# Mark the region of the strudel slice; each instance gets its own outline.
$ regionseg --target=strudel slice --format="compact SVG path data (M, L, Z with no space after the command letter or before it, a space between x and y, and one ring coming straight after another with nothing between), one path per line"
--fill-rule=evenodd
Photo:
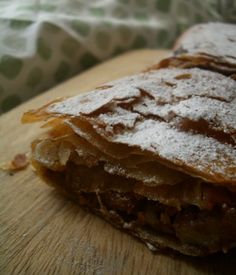
M204 24L195 25L182 34L176 43L173 50L174 52L172 56L161 61L160 64L153 66L156 67L174 67L185 68L198 67L218 72L236 79L236 24L216 23L206 23Z
M32 110L24 114L23 122L28 123L47 120L44 125L47 129L43 135L32 142L32 163L40 177L48 183L73 199L81 206L99 215L117 227L123 229L142 240L152 249L170 249L188 255L201 256L221 251L225 252L236 245L236 151L235 147L236 135L236 82L230 78L214 72L194 68L192 69L164 69L150 71L105 84L86 94L69 98L56 100L36 110Z

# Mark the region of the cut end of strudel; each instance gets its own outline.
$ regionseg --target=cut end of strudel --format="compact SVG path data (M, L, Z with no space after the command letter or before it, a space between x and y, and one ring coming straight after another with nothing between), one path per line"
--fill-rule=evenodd
M145 242L151 250L170 249L187 255L202 256L221 251L225 252L236 245L236 152L235 148L236 134L236 82L226 76L196 68L197 69L167 69L155 70L121 79L104 85L85 95L55 101L37 110L33 110L24 114L23 122L28 123L47 120L45 125L48 129L44 136L32 142L32 163L41 178L75 200L79 204L104 218L116 227L121 228Z
M169 58L163 60L158 64L153 67L177 67L186 68L197 67L212 70L218 72L236 79L236 24L216 23L206 23L193 26L181 35L174 47L174 54Z

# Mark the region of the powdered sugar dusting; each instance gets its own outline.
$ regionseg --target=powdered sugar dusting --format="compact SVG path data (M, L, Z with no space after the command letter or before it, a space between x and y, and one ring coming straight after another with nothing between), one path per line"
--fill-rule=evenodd
M138 87L144 90L161 103L167 103L194 96L199 95L197 96L216 98L228 102L233 100L236 96L235 90L236 88L236 82L218 73L203 70L196 68L191 69L169 69L155 70L148 73L148 78L144 81L138 83ZM185 79L178 79L181 75L188 74L191 76Z
M144 73L112 82L108 84L112 87L101 90L95 90L86 94L73 97L60 102L55 103L49 106L47 110L50 113L58 113L76 116L82 114L89 114L111 103L118 102L127 101L127 99L134 99L141 96L140 89L144 90L161 103L171 102L179 99L180 98L187 98L194 95L214 97L222 100L229 101L233 100L235 97L236 83L235 81L217 73L209 72L195 68L187 70L177 69L164 69L157 71L152 71L148 73ZM191 78L179 80L176 77L186 72L191 74Z
M115 108L111 109L111 111L107 113L103 113L98 116L97 118L97 122L104 124L107 132L113 132L115 126L121 125L126 128L133 128L136 121L140 116L140 115L136 113L132 113L122 108L118 107Z
M221 102L221 101L209 98L204 98L198 96L192 97L173 104L158 105L155 101L145 98L143 99L142 103L135 104L133 110L138 112L144 115L156 115L163 119L170 122L172 118L178 116L182 118L186 118L193 121L198 121L201 119L203 119L211 124L212 128L224 131L226 133L235 133L236 129L236 104L232 103Z
M81 95L70 98L65 100L61 102L55 103L51 105L47 109L49 113L57 113L70 115L75 116L82 114L89 114L105 106L113 100L124 100L128 97L131 98L140 96L140 91L135 87L129 87L129 92L127 95L127 88L123 85L118 86L105 89L100 90L96 90L89 93L81 96Z
M189 54L193 54L206 55L212 56L221 62L227 62L236 65L236 27L234 24L214 23L208 23L206 24L200 24L193 27L184 34L178 44L178 47L184 50Z
M219 174L227 175L228 180L235 179L236 165L236 151L232 146L223 144L211 138L208 138L203 136L179 131L170 127L167 123L155 121L150 119L137 123L132 132L128 132L124 135L118 135L113 137L112 141L127 144L131 146L138 146L143 150L147 150L159 155L160 157L171 161L180 165L185 165L194 167L200 171L206 168L210 174Z
M195 68L191 69L179 69L163 69L140 74L112 82L102 90L96 90L88 94L53 104L47 108L47 112L72 116L82 116L84 120L93 125L93 129L111 143L120 143L130 146L137 147L146 152L150 152L178 168L184 167L189 173L211 181L216 180L220 182L236 181L236 151L234 146L235 140L236 118L236 82L231 79L220 74ZM199 132L193 132L190 127L180 128L180 120L198 123ZM206 122L207 130L202 130L201 119Z

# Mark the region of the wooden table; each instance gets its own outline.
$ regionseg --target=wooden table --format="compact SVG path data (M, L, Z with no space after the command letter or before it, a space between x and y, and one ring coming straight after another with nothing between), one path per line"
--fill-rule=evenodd
M5 171L0 171L0 274L58 274L151 274L236 274L236 254L231 252L228 256L220 255L215 256L205 259L199 259L181 256L173 256L152 253L141 243L134 238L116 229L96 216L86 212L70 201L62 197L40 180L29 167L27 169L12 175ZM40 106L49 100L66 95L73 95L87 91L104 82L141 71L165 56L169 52L157 50L141 50L126 54L109 61L75 77L70 80L31 100L0 117L0 161L6 161L12 158L15 154L28 152L31 140L39 133L38 125L20 125L20 118L23 112L31 108Z

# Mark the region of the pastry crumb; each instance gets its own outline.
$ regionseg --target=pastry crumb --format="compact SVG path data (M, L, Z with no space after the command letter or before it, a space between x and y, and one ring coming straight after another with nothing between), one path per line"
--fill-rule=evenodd
M11 176L13 172L17 172L26 169L29 164L29 161L27 155L25 154L19 153L21 154L16 154L13 159L9 162L1 163L0 165L0 169L3 170L8 171Z

